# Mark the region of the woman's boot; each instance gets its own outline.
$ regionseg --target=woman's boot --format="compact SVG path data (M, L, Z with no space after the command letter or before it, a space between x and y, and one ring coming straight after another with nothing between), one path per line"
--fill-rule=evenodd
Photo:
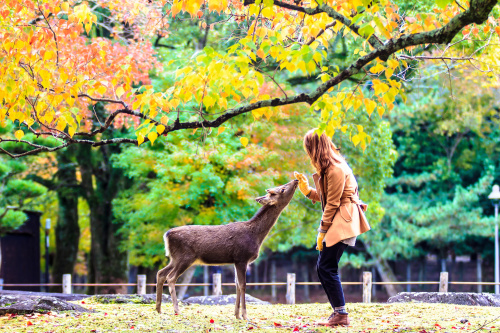
M350 321L347 313L336 313L329 321L329 322L328 326L332 327L339 326L348 326L350 323Z

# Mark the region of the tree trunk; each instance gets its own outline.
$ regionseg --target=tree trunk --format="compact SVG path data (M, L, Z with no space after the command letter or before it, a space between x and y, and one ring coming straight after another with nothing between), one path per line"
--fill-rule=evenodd
M409 259L407 262L407 270L406 274L407 278L407 282L411 281L411 262ZM411 292L411 286L409 283L406 288L407 290L405 291L410 292Z
M57 181L54 185L58 200L58 212L57 223L55 227L55 242L56 248L52 271L54 283L62 283L62 274L73 274L73 272L77 257L80 234L80 230L78 222L78 205L79 187L76 176L76 164L74 160L74 155L75 151L73 147L69 147L64 150L57 153L57 158L58 167L57 176ZM59 291L60 287L50 288Z
M393 282L398 281L393 271L386 260L382 259L376 259L375 265L380 276L382 282ZM394 285L388 284L384 286L389 297L394 296L403 291L400 285Z
M302 270L302 274L304 282L309 282L309 274L308 265L306 261L303 265L304 265L304 269ZM304 285L304 301L307 303L311 302L310 301L310 294L309 285Z
M478 253L477 256L476 264L477 266L477 282L482 282L482 257L480 253ZM477 288L477 292L480 293L482 293L482 285L478 284Z
M78 157L85 197L89 205L90 213L91 245L89 264L89 283L127 283L127 253L119 248L122 238L118 231L123 224L113 219L112 202L118 193L119 187L122 180L122 174L121 170L113 168L109 159L113 148L109 146L100 148L95 154L101 156L92 156L93 152L89 146L81 146ZM112 287L102 288L94 287L93 293L125 293L126 287ZM94 166L92 162L98 160L94 163L98 166Z
M375 261L375 266L379 272L380 278L382 282L394 282L398 281L394 273L387 260L383 259L376 255L372 254L370 248L369 244L365 243L365 247L367 251L370 255ZM404 289L399 285L386 284L384 287L389 297L395 296Z

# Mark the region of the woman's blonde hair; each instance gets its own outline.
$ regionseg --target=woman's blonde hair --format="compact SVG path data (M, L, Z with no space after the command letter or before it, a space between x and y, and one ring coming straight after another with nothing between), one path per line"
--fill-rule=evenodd
M335 163L340 163L344 161L344 158L338 153L338 149L328 136L324 133L320 136L316 133L316 129L312 129L306 133L303 143L304 145L304 149L308 155L311 161L311 165L315 168L317 173L322 173L331 165Z

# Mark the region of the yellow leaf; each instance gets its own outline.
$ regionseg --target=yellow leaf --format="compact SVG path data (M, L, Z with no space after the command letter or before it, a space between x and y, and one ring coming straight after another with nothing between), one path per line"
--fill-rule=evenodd
M151 144L154 144L154 141L157 139L158 135L156 132L150 132L147 137L148 137L148 138L151 142Z
M133 103L132 108L135 109L139 109L141 107L142 103L141 99L138 99Z
M252 115L257 119L259 119L262 115L264 113L260 112L262 111L262 109L258 109L256 110L252 110Z
M218 128L218 135L220 135L223 131L224 133L225 128L226 127L222 126Z
M354 135L351 139L351 140L355 146L357 146L361 140L362 139L358 136L360 135Z
M119 99L125 92L123 87L121 86L116 89L116 94Z
M345 125L341 127L341 131L344 133L346 133L346 132L348 128L348 127L349 126Z
M366 99L364 100L367 111L370 117L376 106L376 102L372 100L368 99Z
M138 145L141 145L144 141L144 137L143 135L138 133L137 135Z
M366 149L366 142L367 141L363 140L361 142L361 147L363 150L364 152Z
M35 122L33 118L29 118L25 121L29 128L30 127L35 123L33 122Z
M68 130L68 135L69 133L70 137L73 137L74 133L75 133L76 129L75 127L69 127Z
M165 130L165 126L163 125L159 125L156 127L156 131L159 132L157 133L161 135L164 131Z
M374 91L376 95L380 95L381 93L385 93L388 89L389 91L389 86L379 80L373 80L373 85Z
M390 68L386 68L385 73L386 78L389 79L393 74L394 70Z
M106 93L107 89L105 86L100 86L97 90L97 91L100 95L104 95Z
M65 2L61 4L61 9L67 13L69 10L69 6L68 2Z
M22 139L24 135L24 132L21 130L17 130L14 134L16 138L18 141Z
M64 131L65 127L66 127L67 123L63 118L60 118L57 123L57 124L56 128L60 131Z
M193 136L196 132L198 128L195 128L192 133Z
M54 57L55 53L51 51L46 51L44 55L44 61L50 60Z
M386 110L382 107L378 107L377 110L380 117L382 117L385 111Z
M370 68L370 72L375 74L380 72L384 70L385 68L382 64L378 63L376 63L378 64Z
M335 130L333 124L333 123L331 120L328 124L326 129L325 132L328 137L333 137L334 133L335 135Z
M390 59L392 60L388 60L387 62L390 68L394 70L397 66L398 68L399 62L395 60Z
M248 138L244 137L240 137L240 141L243 146L245 147L247 146L249 141Z
M357 128L359 132L363 132L363 126L361 125L357 125Z

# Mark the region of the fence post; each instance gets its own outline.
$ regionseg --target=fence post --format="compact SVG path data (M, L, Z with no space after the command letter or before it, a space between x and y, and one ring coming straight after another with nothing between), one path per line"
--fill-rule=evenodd
M276 262L277 261L273 260L271 262L271 281L273 284L271 287L271 290L272 302L276 302L277 298L277 290L276 285L274 285L275 282L276 284Z
M142 295L146 294L146 275L142 274L138 274L140 275L137 275L137 294Z
M221 296L222 294L221 277L221 273L217 273L213 274L213 295L216 296Z
M296 279L296 274L294 273L287 273L287 291L286 298L287 304L295 304L295 297L296 283L295 285Z
M444 293L448 292L448 272L441 272L440 275L439 292L444 292Z
M370 272L363 272L363 303L371 303L372 285L372 273Z
M204 265L206 266L203 266L203 282L204 284L208 284L209 282L209 275L208 266ZM209 286L207 285L203 287L204 289L204 296L208 296L209 294Z
M62 281L62 293L65 294L72 294L72 278L71 274L63 274Z

